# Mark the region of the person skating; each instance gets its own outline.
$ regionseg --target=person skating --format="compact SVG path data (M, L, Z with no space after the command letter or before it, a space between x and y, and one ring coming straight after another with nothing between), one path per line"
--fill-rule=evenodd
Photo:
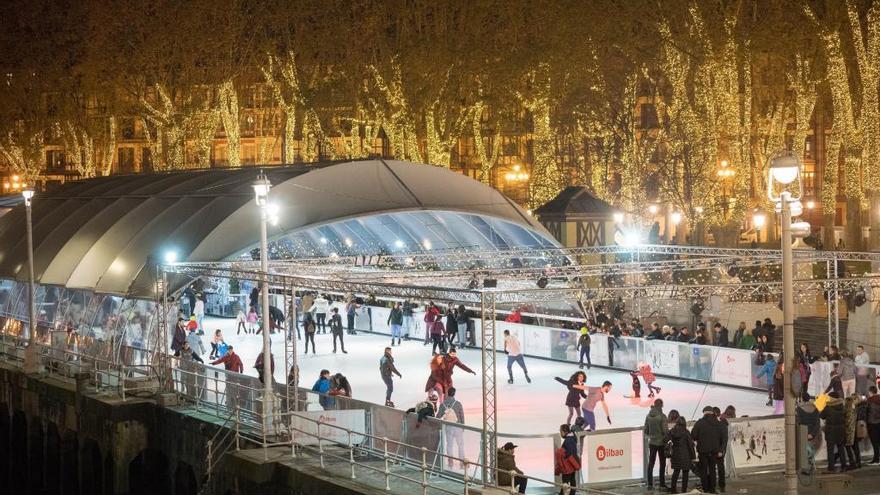
M432 338L432 331L434 327L434 324L439 318L440 311L433 301L429 301L429 303L426 307L423 319L425 323L425 331L424 346L428 345Z
M703 492L714 493L717 480L717 462L722 457L721 448L726 443L727 431L716 417L712 406L706 406L703 410L704 416L697 421L691 431L692 438L696 442L699 459L699 473Z
M206 351L201 338L196 331L190 331L187 336L187 342L192 351L192 356L194 360L200 363L205 363L201 357Z
M240 335L241 331L244 330L246 335L248 332L246 322L247 322L246 315L240 308L237 313L237 331L236 335Z
M441 355L436 355L432 357L429 365L430 369L430 373L425 386L425 392L435 391L440 396L445 395L445 383L446 385L445 368L443 362L445 358Z
M326 318L329 307L329 302L323 295L319 295L313 302L311 309L315 316L316 326L321 333L326 334L327 326ZM331 327L331 333L332 331L332 325Z
M568 415L566 423L570 424L573 416L582 417L580 405L580 398L586 398L585 392L586 388L585 382L586 378L585 372L579 371L571 375L568 381L559 377L553 378L557 381L567 387L568 391L564 405L568 408Z
M195 316L197 323L197 331L199 335L204 335L204 329L203 325L205 314L205 304L204 297L201 293L197 293L195 297L195 302L193 310L193 315Z
M586 362L587 370L591 368L590 348L591 342L591 338L587 326L585 325L580 328L580 335L576 347L579 352L579 368L584 369L584 358L586 358L587 364Z
M474 340L473 336L468 337L468 325L469 319L467 310L463 304L460 304L456 311L456 322L458 330L458 341L460 348L466 345L473 345Z
M311 390L319 394L319 403L325 411L330 407L333 401L328 395L331 387L330 376L330 371L323 368L320 372L319 377L316 381Z
M456 393L456 389L452 386L448 390L445 398L438 408L437 417L444 421L455 424L464 425L465 421L463 406L455 397ZM447 425L444 429L447 460L447 467L453 469L453 447L457 445L457 454L460 468L464 467L463 461L465 458L464 443L463 439L464 431L461 427Z
M183 343L186 342L186 334L187 336L185 320L183 318L179 318L176 326L175 327L172 339L171 348L174 352L174 357L180 357L180 350L183 346Z
M650 365L647 363L640 363L636 372L637 375L643 378L647 387L648 387L649 393L648 397L652 399L655 395L655 393L660 393L661 388L653 385L656 380L656 377L653 372Z
M244 371L243 364L239 356L234 351L233 346L229 346L225 355L210 363L212 365L223 364L226 370L238 373L243 373Z
M604 396L611 391L612 385L610 381L604 381L601 387L586 387L585 392L586 397L583 401L582 406L582 414L585 420L586 426L590 431L596 431L595 409L596 405L601 403L608 424L611 425L612 423L608 406Z
M219 357L219 346L224 343L221 329L217 329L212 339L211 344L212 349L210 354L209 359L213 360Z
M519 341L515 336L511 335L509 330L504 330L504 350L507 355L507 368L509 376L508 383L513 384L514 382L512 370L513 363L517 363L522 369L527 382L531 383L525 363L521 348L521 345Z
M383 355L379 362L380 375L386 387L385 405L389 407L395 407L391 399L393 391L393 375L396 374L398 378L402 378L402 376L395 366L391 347L386 347Z
M445 336L447 344L451 347L455 345L455 339L458 332L458 325L456 319L455 308L451 303L447 309L445 316L446 323L445 324Z
M454 369L456 366L467 372L475 375L476 373L471 369L462 363L457 356L457 352L455 347L451 347L448 353L443 357L442 364L444 371L443 376L445 380L444 390L448 390L453 387L453 382L452 377Z
M391 310L387 322L391 330L391 346L395 346L395 338L398 346L401 342L401 331L404 320L404 314L400 304L398 301Z
M355 319L358 307L357 301L353 296L348 302L346 306L347 322L347 332L350 336L355 334Z
M497 452L497 462L496 483L499 488L505 490L510 490L512 486L519 493L525 493L528 479L522 476L517 476L524 474L516 465L515 454L516 445L511 442L506 442ZM512 478L511 473L514 473Z
M640 379L640 375L638 370L630 371L630 375L632 380L632 386L633 396L630 398L640 398L641 383Z
M768 400L766 404L768 406L773 406L773 401L774 389L775 373L777 364L772 354L767 356L766 360L756 376L757 378L761 378L762 376L766 376L768 391Z
M308 312L304 314L303 321L303 325L305 337L304 341L305 347L304 354L308 354L309 343L311 343L313 354L316 354L315 342L314 338L317 328L312 316L312 313Z
M260 352L257 357L254 364L254 368L257 370L258 378L261 383L264 383L264 356L263 352ZM270 366L271 372L274 377L275 365L274 360L274 356L270 351Z
M645 419L644 428L644 434L647 439L649 450L649 458L648 463L646 484L648 489L653 489L653 472L656 460L659 458L659 486L662 490L667 488L665 483L666 457L664 449L666 442L665 438L668 430L668 423L666 415L663 412L663 403L662 399L656 399Z
M617 339L613 333L605 331L607 332L608 351L609 367L614 367L614 354L615 348L619 349L620 347Z
M687 420L683 417L679 417L675 420L675 424L667 434L667 441L672 442L672 454L670 462L672 470L670 493L684 493L687 492L689 473L697 457L696 454L693 439L687 429ZM680 475L681 477L681 491L677 492L677 483Z
M408 299L403 302L402 306L403 320L404 339L408 341L413 328L414 322L414 311L417 306Z
M437 320L431 323L430 336L432 340L432 354L444 353L445 343L443 335L444 331L444 327L442 319L438 318Z
M330 323L330 327L333 340L333 352L336 353L337 349L337 339L338 339L341 351L347 354L344 345L343 328L341 316L339 315L338 308L333 308Z
M246 333L250 334L254 334L256 331L256 327L258 319L258 316L254 307L250 307L246 317L247 329Z
M757 457L759 460L763 457L756 452L757 446L755 436L751 434L749 441L748 446L746 450L747 458L748 462L752 456Z

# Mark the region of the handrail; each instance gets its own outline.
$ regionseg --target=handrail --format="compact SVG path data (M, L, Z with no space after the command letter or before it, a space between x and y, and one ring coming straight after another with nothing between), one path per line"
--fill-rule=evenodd
M457 482L468 483L461 480L469 480L466 475L460 480L429 466L426 461L427 449L365 432L360 432L307 417L294 411L279 414L282 419L286 417L315 424L319 433L311 433L293 425L292 421L286 423L289 431L315 438L319 441L318 455L332 457L347 462L351 465L353 479L355 465L385 474L387 487L389 477L398 477L422 485L422 493L427 493L428 482L427 477L428 472L440 477ZM360 446L356 448L352 441L352 434L368 439L381 441L383 446L382 455L387 467L388 459L417 468L422 472L422 480L417 480L391 472L387 468L383 470L354 461L354 449L358 449L375 453L373 448ZM511 486L498 486L496 481L482 480L484 486L490 486L502 489L509 489L511 493L518 493L513 484L514 476L559 489L571 489L570 493L603 493L598 491L574 487L511 471ZM431 451L431 456L438 456L443 461L456 461L466 466L465 473L469 472L470 467L486 468L496 473L491 480L497 480L497 475L505 471L476 462L445 454L439 451ZM388 453L388 443L401 447L422 451L421 464L417 465L407 458ZM319 434L321 427L342 430L348 439L347 444L328 439ZM332 442L349 450L349 455L345 457L325 452L320 442ZM459 491L451 491L435 485L430 488L446 493L462 493ZM296 442L294 434L290 441L302 448L314 449L306 445ZM470 487L465 483L465 494Z

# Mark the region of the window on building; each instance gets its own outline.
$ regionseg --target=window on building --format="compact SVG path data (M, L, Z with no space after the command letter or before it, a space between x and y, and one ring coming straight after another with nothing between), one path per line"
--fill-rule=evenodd
M805 139L804 148L804 159L814 159L813 144L813 136L809 136Z
M123 140L131 140L135 139L135 124L134 119L126 118L121 120L120 127L120 135Z
M142 172L146 172L148 173L154 171L153 166L153 162L152 153L150 148L143 148L142 153Z
M135 169L134 148L128 147L121 147L117 149L117 163L115 164L114 171L118 173L134 173Z
M46 169L50 171L63 171L65 163L65 156L64 151L60 150L46 150Z
M517 137L513 136L503 136L502 139L502 155L507 156L514 156L518 155Z

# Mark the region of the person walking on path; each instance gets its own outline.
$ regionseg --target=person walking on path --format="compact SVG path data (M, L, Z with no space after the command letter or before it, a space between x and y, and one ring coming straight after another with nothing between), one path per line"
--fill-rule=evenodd
M316 354L315 343L314 337L317 330L316 325L312 317L312 313L304 313L303 323L305 338L305 347L304 354L308 354L309 343L311 343L313 354Z
M727 431L716 417L712 406L706 406L703 410L704 416L697 421L691 431L692 438L697 444L697 452L699 456L699 472L703 492L714 493L716 487L717 463L722 457L721 447L727 442Z
M663 412L663 403L662 399L656 399L645 419L644 428L644 433L648 443L649 451L649 457L646 475L646 485L649 490L653 489L653 472L656 460L659 456L659 488L666 489L665 479L666 463L666 457L664 449L666 442L666 436L668 429L668 423L666 415Z
M391 345L395 346L395 339L397 339L397 345L400 345L401 341L401 331L405 318L404 313L399 302L397 302L391 310L387 322L391 330Z
M584 369L584 358L586 358L586 362L587 370L591 368L590 348L591 338L587 326L583 325L580 330L580 335L576 346L576 350L579 350L579 368Z
M605 395L610 392L612 385L610 381L604 381L601 387L587 387L585 390L586 397L583 402L582 407L582 411L585 422L590 431L596 431L596 426L595 413L594 411L597 404L601 403L609 425L613 424L612 423L608 406L605 400Z
M396 374L398 378L402 378L401 374L395 366L391 347L386 347L383 355L379 362L380 375L386 386L385 406L391 407L395 407L391 399L393 391L393 375Z
M509 376L508 383L513 384L514 382L512 370L513 363L517 363L523 371L525 378L528 383L531 383L525 363L521 348L521 345L519 341L515 336L511 335L509 330L504 330L504 350L507 355L507 368Z
M669 431L667 435L667 441L672 442L672 452L671 461L672 475L670 489L670 493L684 493L687 492L689 473L696 459L696 454L693 439L687 429L687 420L683 417L678 417L675 421L675 425ZM677 492L677 482L681 475L681 491Z
M460 427L447 425L444 430L447 460L447 468L453 469L453 447L457 447L457 457L459 468L463 469L465 456L463 437L465 431ZM447 390L445 399L438 408L437 417L442 420L451 423L462 425L464 424L464 414L462 404L455 398L456 392L456 388L452 387Z
M341 316L339 315L338 308L333 308L330 323L330 327L333 340L333 352L337 353L337 339L338 339L341 351L343 353L348 354L344 347L343 326Z

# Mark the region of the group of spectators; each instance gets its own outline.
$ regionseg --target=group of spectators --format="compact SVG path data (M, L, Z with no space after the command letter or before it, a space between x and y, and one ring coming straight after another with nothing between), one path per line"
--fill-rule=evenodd
M736 417L736 411L733 405L727 406L723 413L718 407L706 406L703 410L703 417L696 421L689 431L687 427L687 420L675 410L670 410L667 416L663 411L663 400L656 399L645 420L644 431L649 449L646 476L646 486L653 490L654 484L653 470L659 459L659 488L668 489L670 493L684 493L688 491L689 474L692 470L698 475L701 492L708 493L726 492L726 457L728 438L728 419ZM672 471L670 487L666 485L666 461L670 462Z

